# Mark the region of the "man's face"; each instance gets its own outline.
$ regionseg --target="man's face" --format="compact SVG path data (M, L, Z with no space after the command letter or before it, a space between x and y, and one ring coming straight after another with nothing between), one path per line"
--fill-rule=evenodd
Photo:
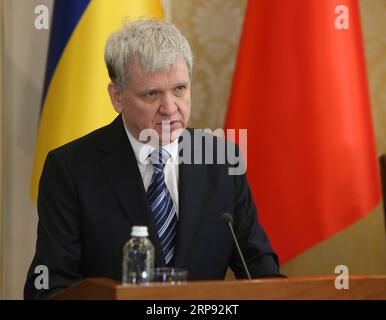
M109 84L109 93L113 104L116 111L122 114L126 127L133 136L138 139L141 131L145 129L152 129L156 130L163 144L169 143L178 137L187 126L190 116L191 103L190 90L190 80L188 68L184 60L180 59L173 66L165 70L161 70L149 75L145 75L142 70L141 64L135 60L130 63L130 75L125 89L121 90L113 84ZM166 135L162 137L162 122L170 123L170 140Z

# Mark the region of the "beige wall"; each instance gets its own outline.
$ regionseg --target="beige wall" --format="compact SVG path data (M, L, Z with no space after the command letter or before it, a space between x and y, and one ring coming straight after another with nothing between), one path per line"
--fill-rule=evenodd
M5 116L5 152L1 155L5 162L5 198L3 204L3 250L3 286L6 298L21 298L26 272L34 251L36 232L36 209L28 197L35 137L43 78L48 36L48 32L35 30L33 26L34 8L37 4L51 4L53 0L4 0L5 46ZM198 127L222 128L226 108L246 0L169 0L172 20L176 23L191 42L195 55L195 66L192 89L193 101L192 125ZM377 206L373 213L334 237L322 243L288 263L283 267L283 272L289 275L313 275L332 274L335 264L347 264L353 273L375 274L386 273L386 244L381 206ZM378 152L386 152L386 33L386 0L362 0L361 4L371 96Z
M192 0L184 1L172 0L171 15L173 21L188 39L192 47L194 58L194 66L192 88L192 105L191 126L201 128L222 128L226 111L233 71L235 65L236 53L244 15L246 0Z
M6 141L4 158L6 167L5 178L4 229L4 274L3 272L5 298L14 299L21 298L27 269L31 261L35 246L37 217L36 210L29 197L29 191L37 123L38 119L48 40L48 31L44 30L37 31L34 27L34 9L36 5L41 4L51 5L51 1L43 0L4 0L4 29L5 57L4 70L6 82L4 87L5 109L5 131Z

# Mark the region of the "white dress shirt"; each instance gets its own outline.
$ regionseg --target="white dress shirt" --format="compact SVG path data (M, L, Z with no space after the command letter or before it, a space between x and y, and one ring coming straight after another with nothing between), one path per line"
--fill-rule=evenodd
M179 213L178 206L178 182L179 178L178 161L178 138L171 143L162 147L168 151L171 156L167 161L165 165L164 172L166 185L168 189L176 210L177 218ZM148 155L156 148L149 144L145 144L141 142L134 138L124 125L129 140L133 149L142 178L145 190L147 191L150 185L154 170L153 166L150 162Z

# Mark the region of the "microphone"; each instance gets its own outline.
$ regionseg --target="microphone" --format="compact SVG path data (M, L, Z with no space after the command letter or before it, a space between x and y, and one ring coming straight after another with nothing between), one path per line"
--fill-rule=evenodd
M229 226L231 233L233 237L234 243L236 244L237 250L243 265L244 269L245 272L249 280L251 280L251 277L240 248L236 237L233 229L232 222L233 224L233 219L232 215L228 213L224 213L222 216L222 218L223 222Z

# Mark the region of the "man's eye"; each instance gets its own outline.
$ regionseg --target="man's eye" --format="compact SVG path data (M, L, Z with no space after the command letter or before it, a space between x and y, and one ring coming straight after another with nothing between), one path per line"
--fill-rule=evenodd
M185 93L186 87L186 85L180 85L176 87L175 87L174 91L177 96L181 96Z
M146 92L144 95L144 97L153 97L157 95L157 91L148 91L150 92Z

